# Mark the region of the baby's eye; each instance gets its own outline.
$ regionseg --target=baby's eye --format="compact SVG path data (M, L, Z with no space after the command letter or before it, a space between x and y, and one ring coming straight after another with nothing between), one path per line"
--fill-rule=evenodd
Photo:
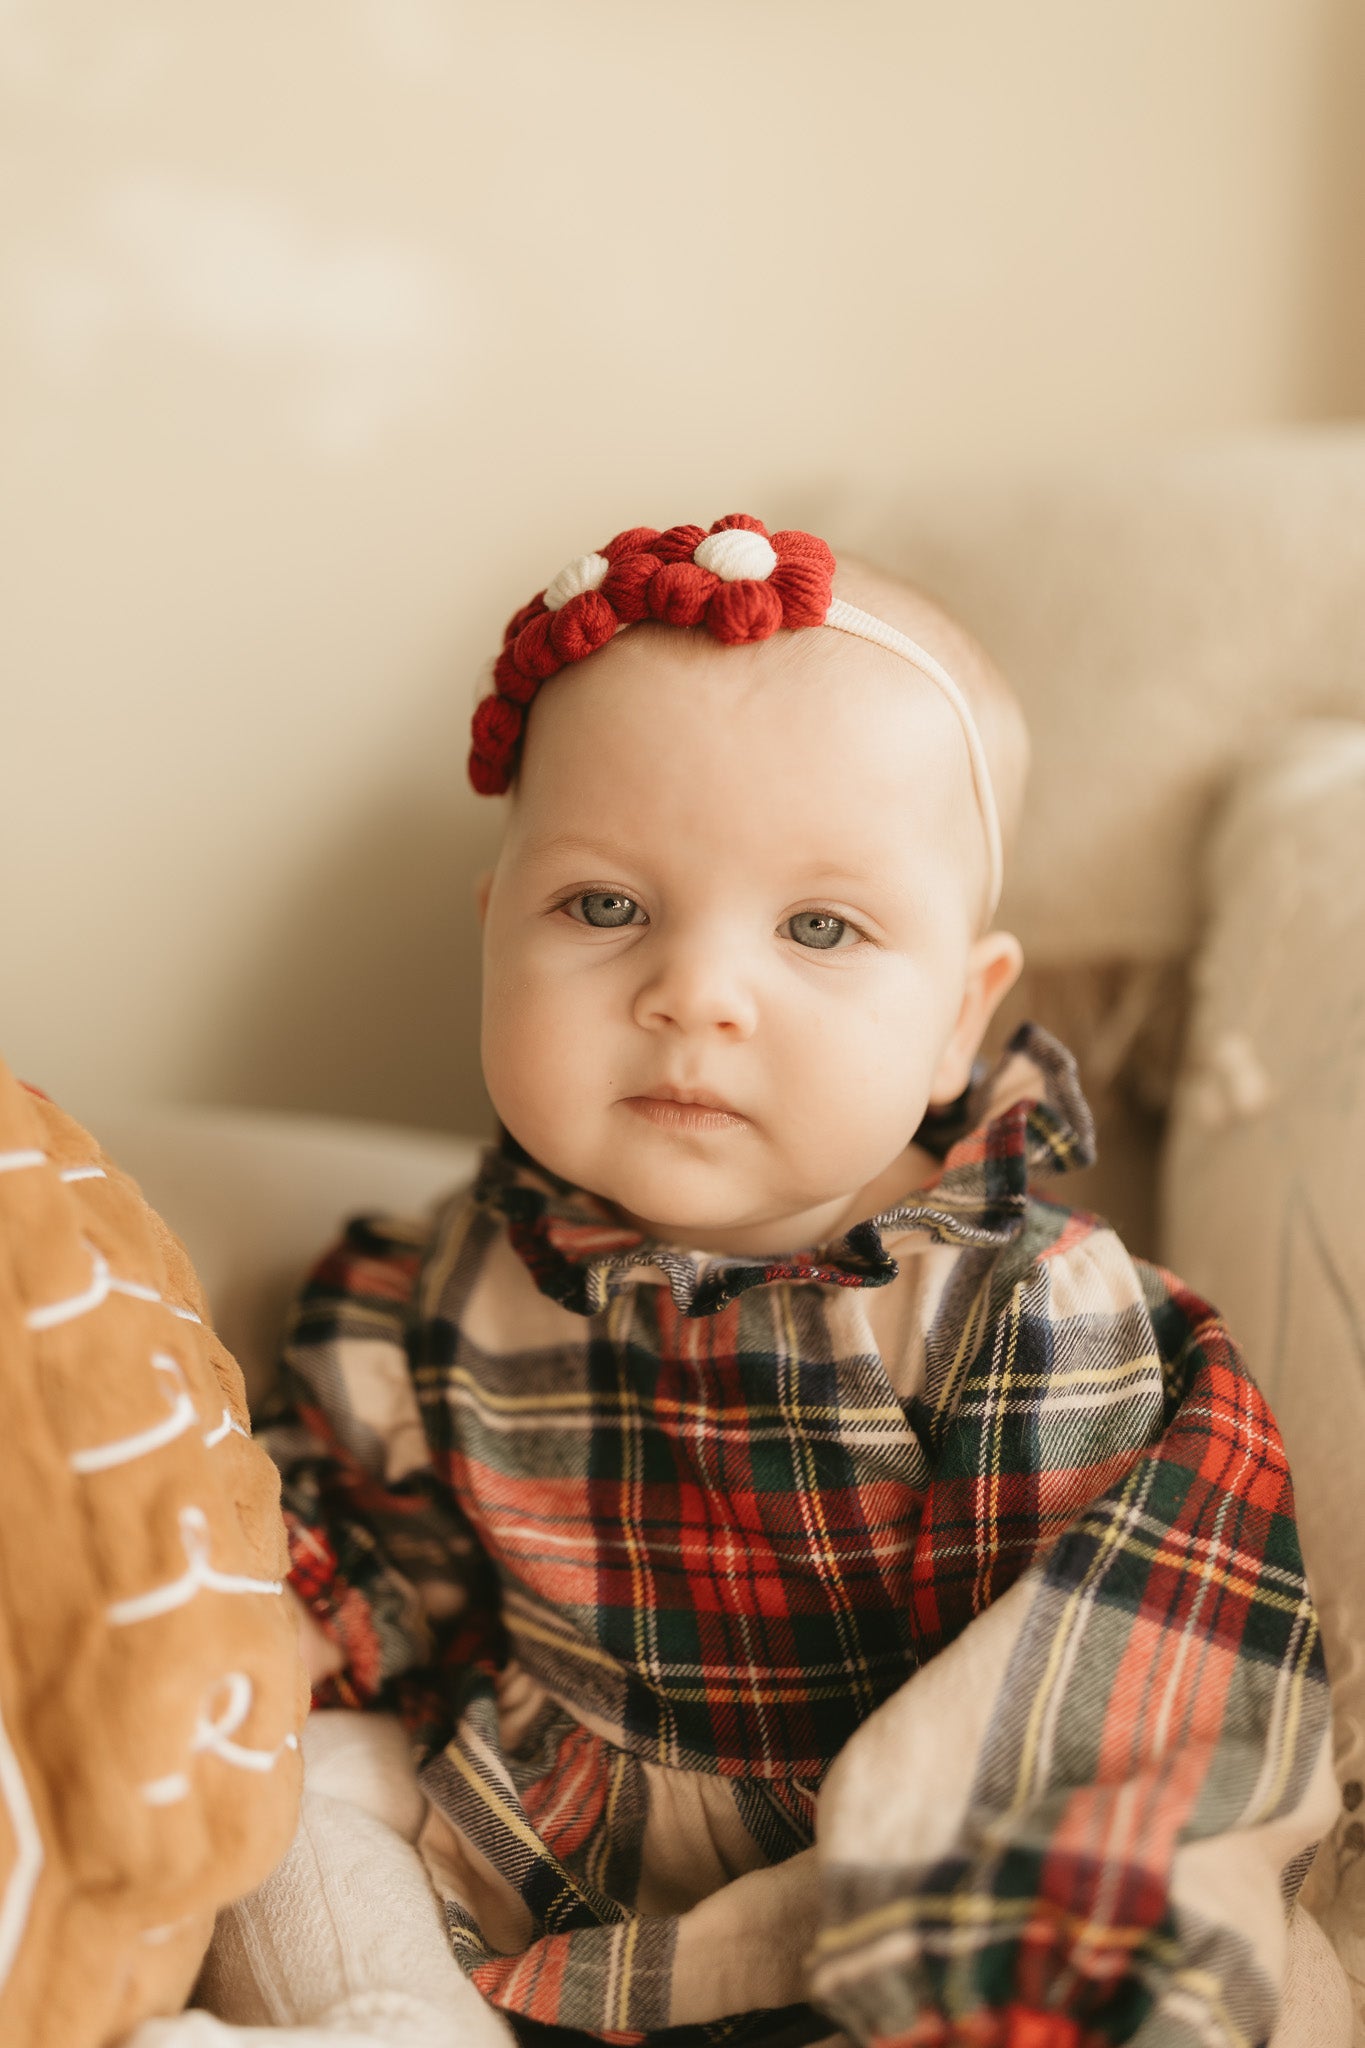
M574 916L574 905L584 905L584 915L580 918L575 916L575 921L585 922L594 928L605 929L623 928L632 922L633 914L639 907L632 898L613 892L583 892L566 900L561 907Z
M856 935L856 928L830 913L815 911L794 913L787 922L792 929L792 935L798 943L811 949L831 950L838 948L845 933Z

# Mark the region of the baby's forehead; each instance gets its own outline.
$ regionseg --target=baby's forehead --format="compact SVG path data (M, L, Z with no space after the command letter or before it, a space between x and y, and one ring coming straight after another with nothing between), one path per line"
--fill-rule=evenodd
M973 851L976 829L970 774L954 716L932 685L894 654L832 631L814 630L728 648L697 634L638 626L543 688L533 707L517 804L524 845L589 834L606 813L620 841L646 847L667 831L675 859L688 846L701 857L724 844L742 861L746 845L764 865L816 856L830 867L913 859L928 833Z
M929 598L862 562L840 562L826 618L737 645L652 620L618 628L604 643L555 671L526 703L511 767L508 849L523 843L530 809L561 815L573 805L564 793L581 787L582 808L647 810L688 836L697 835L696 800L747 808L751 789L780 804L784 840L814 807L824 813L853 803L861 832L886 817L938 857L961 847L966 821L988 916L999 898L1002 857L1017 824L1028 759L1027 727L1008 683L973 636ZM494 718L488 732L505 751L510 742Z
M581 667L578 678L590 688L577 702L584 718L621 720L623 705L635 714L626 724L638 747L656 753L661 722L678 741L687 735L700 740L707 759L720 762L729 742L760 748L770 769L827 781L843 763L852 771L882 767L894 760L903 778L942 774L947 756L956 761L960 748L955 717L936 688L900 657L865 640L823 628L775 635L771 639L738 647L722 646L705 634L647 627L629 629Z

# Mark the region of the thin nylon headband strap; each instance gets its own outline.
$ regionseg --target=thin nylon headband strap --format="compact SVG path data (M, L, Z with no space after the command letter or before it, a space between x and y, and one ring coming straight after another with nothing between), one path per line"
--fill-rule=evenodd
M899 630L840 599L834 599L825 614L824 625L870 642L906 659L940 690L955 712L966 742L987 845L989 870L987 919L993 916L1000 899L1003 882L1003 855L998 810L985 752L977 724L959 687L940 663L921 646Z

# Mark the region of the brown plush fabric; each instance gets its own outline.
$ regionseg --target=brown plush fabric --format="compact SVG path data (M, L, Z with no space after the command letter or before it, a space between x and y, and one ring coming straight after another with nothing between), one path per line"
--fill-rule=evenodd
M253 1887L286 1850L296 1821L301 1775L297 1738L308 1702L293 1631L278 1585L286 1564L275 1467L249 1439L241 1373L203 1320L205 1308L184 1248L76 1122L19 1084L0 1062L0 2038L8 2048L104 2048L144 2016L178 2011L190 1991L219 1907Z

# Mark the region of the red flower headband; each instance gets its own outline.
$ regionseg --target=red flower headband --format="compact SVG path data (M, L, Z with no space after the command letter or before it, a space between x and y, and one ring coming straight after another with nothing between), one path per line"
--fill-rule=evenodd
M568 664L588 657L624 626L647 620L687 628L703 626L721 643L732 645L766 639L781 627L791 630L823 624L831 602L835 558L824 540L795 529L771 534L758 519L739 513L720 519L708 531L686 524L661 532L644 526L619 533L598 552L576 559L509 621L493 673L494 691L482 699L474 714L468 773L480 794L501 794L508 788L529 705L542 683Z
M986 754L972 712L960 689L937 660L900 630L832 595L835 558L824 540L796 529L770 534L758 519L740 513L720 519L708 530L688 524L661 531L642 527L621 532L598 552L576 558L509 621L493 672L494 690L482 698L473 715L468 777L479 794L499 795L509 789L530 703L543 683L568 664L587 658L625 626L648 620L687 628L702 627L729 646L766 639L776 632L824 625L879 645L909 661L951 703L966 741L986 839L988 862L988 915L998 903L1003 871L1000 825Z

